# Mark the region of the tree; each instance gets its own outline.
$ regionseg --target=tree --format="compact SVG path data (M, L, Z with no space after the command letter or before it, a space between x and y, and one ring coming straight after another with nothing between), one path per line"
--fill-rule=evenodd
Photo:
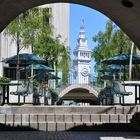
M56 75L58 75L58 69L61 68L62 68L62 77L63 79L67 79L68 71L69 58L69 54L65 46L61 43L60 42L58 38L55 39L53 36L53 27L49 22L49 18L53 17L52 16L49 12L48 8L35 8L28 13L27 13L25 27L29 27L24 30L24 42L23 42L25 46L32 46L32 49L33 53L39 55L43 57L47 60L49 66L55 67L56 71ZM63 59L62 58L63 55ZM63 62L61 61L63 60Z
M34 53L34 49L36 46L35 47L35 42L38 41L38 37L42 32L47 31L47 35L50 36L52 34L52 30L53 26L50 24L49 23L49 19L52 15L49 12L48 8L34 8L30 10L29 10L24 14L25 16L24 28L23 35L24 37L23 42L24 46L28 47L31 46L33 54Z
M62 66L63 76L63 77L67 77L66 75L68 74L67 70L69 62L69 54L67 50L63 44L57 39L53 38L53 26L49 23L49 19L52 15L49 12L48 8L33 8L23 13L14 20L6 29L5 33L11 36L16 43L17 45L17 54L18 54L21 48L24 47L30 47L32 48L32 52L38 55L45 57L48 62L48 64L56 67L56 75L58 72L58 67ZM61 58L64 57L63 59ZM19 68L19 63L18 66Z
M110 20L109 20L106 25L106 27L105 32L103 32L99 31L98 34L93 37L93 41L96 42L97 42L97 46L93 49L92 53L92 57L94 57L96 62L96 66L95 67L99 75L100 75L99 69L104 66L102 63L99 63L104 59L106 59L115 55L125 53L130 53L131 47L131 41L127 35L119 28Z
M23 25L24 19L24 15L23 13L20 15L12 22L7 26L4 32L5 35L11 35L9 36L13 39L11 40L16 43L17 49L17 55L18 55L20 50L22 49L23 45ZM17 63L17 68L16 79L19 79L19 71L18 73L19 65L19 60Z
M36 46L34 52L35 54L39 54L40 56L44 56L48 62L48 64L54 68L55 66L56 72L57 77L58 75L58 69L61 68L62 70L62 80L66 81L68 80L67 76L68 78L69 61L70 57L69 56L69 52L65 46L61 43L60 43L58 39L55 39L49 35L47 30L43 30L45 31L43 32L38 36L38 40L35 45Z
M98 62L99 62L103 59L111 57L114 55L123 53L127 53L130 52L131 41L127 35L120 29L110 20L109 20L106 25L106 29L105 32L103 32L99 31L98 34L93 37L93 41L98 43L96 47L94 49L92 53L92 56L95 57L95 61Z

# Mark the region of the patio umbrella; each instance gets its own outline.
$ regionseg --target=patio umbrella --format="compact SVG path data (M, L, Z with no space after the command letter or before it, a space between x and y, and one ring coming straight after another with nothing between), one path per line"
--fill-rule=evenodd
M108 59L103 60L102 63L108 64L112 64L125 65L129 65L130 57L130 55L128 54L118 54L120 55L116 55ZM140 64L140 55L133 55L132 60L132 64Z
M33 65L29 65L26 67L19 70L22 71L26 71L24 70L29 71L31 71L31 69L38 71L45 71L50 72L54 72L54 69L51 68L45 65L41 64L31 64Z
M126 69L124 70L126 71L127 70L128 72L129 69L127 65L127 67L122 65L112 64L111 65L107 65L106 67L100 69L101 72L112 72L113 73L114 81L116 78L116 72L117 74L120 73L120 80L121 78L121 74L122 70Z
M42 73L39 75L40 77L41 78L44 72L48 72L46 73L50 72L54 72L55 71L51 68L42 64L33 64L31 65L30 65L24 68L20 69L20 72L25 71L31 71L31 81L33 81L34 77L35 76L34 71L37 73ZM43 77L42 79L44 79ZM40 79L39 81L41 81Z
M128 65L129 65L130 57L130 55L128 54L118 54L120 55L116 55L108 59L102 61L102 63L108 64L112 64L123 65L124 67L124 81L125 79L125 66ZM132 64L140 64L140 56L138 55L133 55L132 60Z
M100 71L107 72L117 72L123 69L124 69L124 66L123 65L111 64L112 65L108 65L105 67L100 69ZM128 67L125 67L125 71L126 70L128 70Z
M47 64L46 63L46 61L38 56L37 56L33 54L26 53L23 53L19 54L19 56L17 55L12 56L3 60L2 62L8 63L13 65L17 65L18 60L19 61L19 65L29 65L35 63Z
M38 56L33 54L25 53L20 53L22 54L15 55L5 59L1 62L3 62L7 63L11 65L16 65L17 67L17 73L19 69L19 67L18 65L22 65L26 66L32 64L41 63L42 64L46 64L46 61ZM19 79L19 76L16 78ZM32 70L31 74L33 72Z
M114 79L114 75L106 74L102 76L101 75L101 79L105 80ZM119 76L117 75L119 74L115 75L115 78L117 78L117 80Z
M34 80L35 79L39 81L44 81L52 79L60 79L62 78L58 77L55 75L51 73L46 72L42 72L37 74L34 76Z

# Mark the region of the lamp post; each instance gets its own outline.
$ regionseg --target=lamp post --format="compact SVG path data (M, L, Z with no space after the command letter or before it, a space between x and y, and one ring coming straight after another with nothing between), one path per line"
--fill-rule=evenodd
M134 42L132 42L131 51L129 64L129 81L133 80L132 79L132 62L133 52L134 46Z

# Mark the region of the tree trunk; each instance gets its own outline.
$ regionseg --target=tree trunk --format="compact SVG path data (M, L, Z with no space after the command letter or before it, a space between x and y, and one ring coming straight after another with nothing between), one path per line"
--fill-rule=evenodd
M19 80L20 76L19 69L19 53L20 49L19 40L19 34L17 32L17 59L18 57L17 61L16 74L16 80Z

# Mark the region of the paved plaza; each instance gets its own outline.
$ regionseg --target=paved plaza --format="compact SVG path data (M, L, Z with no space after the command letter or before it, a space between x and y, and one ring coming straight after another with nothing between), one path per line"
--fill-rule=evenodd
M140 132L138 135L138 132L105 132L94 132L96 131L90 132L72 132L74 131L66 132L49 132L31 131L1 131L0 134L0 140L140 140Z

